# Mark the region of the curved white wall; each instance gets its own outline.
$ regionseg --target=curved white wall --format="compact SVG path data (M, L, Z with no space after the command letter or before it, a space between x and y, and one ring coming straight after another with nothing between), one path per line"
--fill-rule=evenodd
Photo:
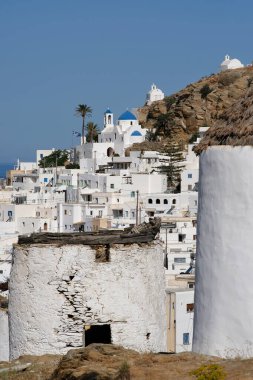
M79 245L65 245L61 247L50 245L16 246L14 253L14 263L12 269L10 283L9 310L10 334L10 357L15 358L25 354L40 355L47 353L66 353L69 349L83 346L84 325L109 323L111 327L112 339L113 343L141 351L166 351L165 280L162 245L158 240L148 244L113 245L110 249L110 261L103 263L95 262L95 248Z
M252 281L253 271L253 147L237 147L223 146L209 148L200 155L200 177L198 223L198 231L196 273L195 308L194 323L193 351L204 354L215 355L223 357L253 357L253 285Z

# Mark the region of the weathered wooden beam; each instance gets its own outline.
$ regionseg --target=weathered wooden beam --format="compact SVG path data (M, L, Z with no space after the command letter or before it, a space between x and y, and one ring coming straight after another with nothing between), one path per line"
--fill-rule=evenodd
M155 237L159 231L161 222L159 218L150 219L149 223L144 223L131 229L129 228L124 231L106 231L91 233L80 232L72 233L34 233L30 235L25 235L19 236L18 245L45 244L68 245L74 245L78 244L83 245L95 245L118 244L148 243L155 239Z

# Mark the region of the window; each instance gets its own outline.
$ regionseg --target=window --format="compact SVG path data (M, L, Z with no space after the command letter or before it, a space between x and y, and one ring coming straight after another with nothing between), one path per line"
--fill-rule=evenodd
M65 230L67 230L67 225L65 225Z
M3 270L0 270L0 274L3 274Z
M192 189L192 185L188 185L188 191L191 191Z
M113 217L116 218L122 218L123 216L123 209L119 210L112 210L113 214Z
M71 216L72 215L72 211L70 210L69 209L68 215Z
M176 204L176 199L173 199L172 202L173 205Z
M166 199L164 199L163 203L166 204L168 204L168 200Z
M193 239L195 242L196 238L196 235L193 235Z
M114 189L114 184L110 184L110 188L113 189Z
M153 203L153 200L152 199L148 199L148 203L151 204Z
M195 284L193 283L195 282L188 282L187 286L188 284L188 288L193 289Z
M136 217L135 216L135 212L133 210L131 213L132 218Z
M125 217L128 217L128 211L125 211Z
M186 305L186 309L187 313L195 311L194 310L194 303L191 303Z
M180 257L175 257L174 259L174 263L186 263L186 258Z
M93 211L90 211L90 216L94 215L93 214Z
M131 197L135 197L135 191L131 191Z
M111 328L109 324L105 324L103 325L85 325L84 330L84 338L85 346L87 346L93 343L100 343L109 344L112 342L111 339Z
M67 210L65 208L64 213L64 215L67 215Z
M188 177L189 179L192 178L192 174L190 173L188 173Z
M156 204L160 204L160 199L156 199Z
M189 333L183 333L183 344L185 345L189 345L190 344Z
M25 226L25 222L21 223L24 225L22 226Z
M197 202L198 203L196 199L194 202L195 206L197 206Z
M102 217L103 213L103 211L101 210L99 210L99 217Z

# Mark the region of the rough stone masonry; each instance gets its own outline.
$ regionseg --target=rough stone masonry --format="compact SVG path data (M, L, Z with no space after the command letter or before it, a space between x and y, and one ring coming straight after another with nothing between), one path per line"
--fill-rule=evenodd
M64 238L59 241L59 237L53 242L47 237L51 234L45 234L45 243L36 243L32 240L28 242L24 239L14 248L14 260L9 287L10 358L15 358L25 354L40 355L45 353L64 354L71 348L82 347L87 343L88 332L98 326L106 326L110 331L110 338L112 343L144 352L166 351L166 332L165 287L162 246L159 240L151 240L142 232L134 231L133 238L138 237L138 243L131 242L128 238L128 243L107 243L103 234L103 244L98 244L99 234L91 244L90 240L68 244L71 238Z

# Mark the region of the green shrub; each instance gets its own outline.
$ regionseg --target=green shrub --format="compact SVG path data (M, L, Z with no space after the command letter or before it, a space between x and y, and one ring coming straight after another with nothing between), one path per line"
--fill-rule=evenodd
M200 380L225 380L227 376L225 372L223 367L217 364L211 364L207 365L204 365L193 371L189 374L195 377L195 379Z
M164 99L164 101L166 105L167 109L168 109L176 102L176 98L173 96L166 96Z
M197 139L200 135L198 131L194 133L193 133L190 138L189 141L190 144L194 144L192 143L196 142Z
M70 163L66 164L65 168L68 169L80 169L80 168L79 164L75 163Z
M201 98L205 99L208 95L208 94L212 92L213 90L214 89L210 88L208 84L205 84L200 90Z

